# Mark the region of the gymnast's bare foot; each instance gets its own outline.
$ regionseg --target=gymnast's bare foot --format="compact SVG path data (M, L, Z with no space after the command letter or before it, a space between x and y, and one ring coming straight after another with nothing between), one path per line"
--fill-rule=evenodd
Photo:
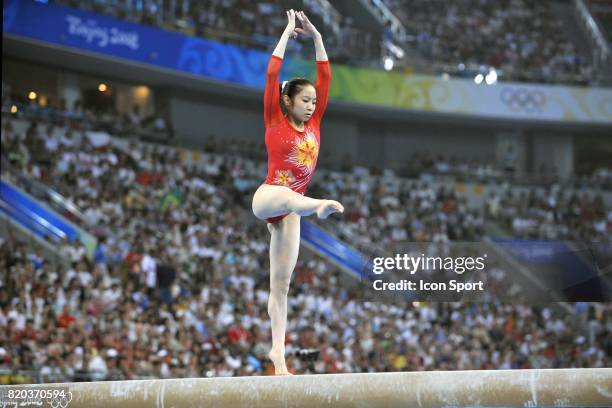
M289 372L286 365L285 358L283 350L272 348L268 354L268 356L273 363L275 368L275 375L283 376L288 375L294 375Z
M344 208L339 202L332 200L322 200L322 202L319 206L316 211L318 218L323 219L327 218L331 213L338 212L343 213Z

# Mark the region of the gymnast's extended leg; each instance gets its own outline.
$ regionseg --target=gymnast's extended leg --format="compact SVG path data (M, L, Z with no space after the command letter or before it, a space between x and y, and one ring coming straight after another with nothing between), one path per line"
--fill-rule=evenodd
M285 339L287 316L287 298L291 276L297 262L300 242L300 216L295 213L291 214L279 221L268 225L271 234L270 249L270 293L268 303L268 313L271 319L272 337L272 347L268 355L274 364L276 375L289 375L285 360Z
M332 200L325 200L315 199L301 195L287 187L274 185L262 184L255 193L252 203L252 209L255 216L263 220L293 212L300 216L307 216L316 213L319 218L327 218L331 213L344 211L343 207L339 202Z

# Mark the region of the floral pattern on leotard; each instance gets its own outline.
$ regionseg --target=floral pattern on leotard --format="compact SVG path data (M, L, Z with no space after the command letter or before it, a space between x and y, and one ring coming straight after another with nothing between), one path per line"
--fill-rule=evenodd
M289 187L290 186L295 182L295 178L291 170L277 170L276 169L274 182L275 184Z
M307 184L311 179L315 166L318 155L319 145L315 136L309 128L304 136L296 138L286 161L301 168L303 172L303 177L291 184L291 188L299 188Z

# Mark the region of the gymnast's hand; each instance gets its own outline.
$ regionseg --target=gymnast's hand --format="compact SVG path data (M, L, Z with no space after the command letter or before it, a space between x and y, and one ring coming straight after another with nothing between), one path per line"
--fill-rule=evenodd
M310 38L314 38L319 35L319 33L313 24L312 24L303 11L299 11L296 15L300 22L303 28L297 28L294 30Z
M284 33L288 33L290 37L297 38L298 34L296 30L295 24L295 20L296 12L292 9L288 11L286 11L288 19L288 23Z

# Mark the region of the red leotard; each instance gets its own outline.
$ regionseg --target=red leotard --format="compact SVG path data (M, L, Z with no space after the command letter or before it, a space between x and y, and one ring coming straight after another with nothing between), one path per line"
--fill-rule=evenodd
M315 86L317 101L313 115L304 125L304 131L299 131L295 129L281 111L278 77L282 66L282 58L272 55L267 70L267 76L264 97L264 120L266 129L265 140L268 156L268 173L265 184L286 186L303 195L313 176L317 161L320 142L320 123L327 105L331 73L329 61L317 61L317 78ZM270 223L280 220L289 214L279 216L267 219Z

